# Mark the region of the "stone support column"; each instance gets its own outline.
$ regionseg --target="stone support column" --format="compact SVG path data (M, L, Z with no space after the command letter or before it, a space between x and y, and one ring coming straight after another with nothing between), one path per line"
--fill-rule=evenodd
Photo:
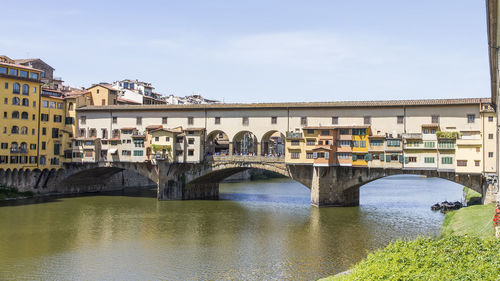
M359 185L350 185L349 182L351 180L348 174L339 173L339 167L314 167L311 190L311 205L318 207L329 206L355 206L359 205ZM348 189L344 190L345 187L349 187Z
M257 156L261 156L261 150L262 146L261 148L261 142L258 142L257 145Z
M229 142L229 156L233 156L233 142Z

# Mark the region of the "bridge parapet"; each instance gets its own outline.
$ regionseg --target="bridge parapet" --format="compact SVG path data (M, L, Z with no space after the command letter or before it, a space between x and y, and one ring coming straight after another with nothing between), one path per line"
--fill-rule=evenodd
M283 157L276 157L254 156L247 156L249 155L241 156L237 155L227 156L219 155L215 155L213 156L209 156L206 161L213 162L238 162L259 163L277 163L284 164L285 162L285 158Z

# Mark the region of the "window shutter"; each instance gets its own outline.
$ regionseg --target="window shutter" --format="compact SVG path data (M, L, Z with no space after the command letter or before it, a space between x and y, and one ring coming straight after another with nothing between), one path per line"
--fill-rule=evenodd
M386 155L386 162L391 162L391 155Z
M329 152L325 152L325 159L329 159Z
M383 162L384 162L385 159L384 156L385 158L384 154L380 154L379 157L380 161Z
M313 152L313 158L316 159L317 159L317 152Z
M352 156L352 161L356 161L357 160L357 156L358 155L354 154Z
M409 157L405 157L405 164L408 164L409 162Z

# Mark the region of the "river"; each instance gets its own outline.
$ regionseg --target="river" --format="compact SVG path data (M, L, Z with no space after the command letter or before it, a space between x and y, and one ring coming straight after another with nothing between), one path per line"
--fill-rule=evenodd
M444 215L430 210L432 203L445 200L460 200L462 196L461 186L441 179L406 176L394 176L371 182L360 189L360 207L334 208L316 208L309 205L309 189L287 178L249 182L220 184L220 201L156 201L155 191L135 191L68 197L53 197L32 199L15 202L0 202L0 280L252 280L313 280L343 271L366 256L367 252L384 246L398 238L414 238L420 235L434 236L439 234Z

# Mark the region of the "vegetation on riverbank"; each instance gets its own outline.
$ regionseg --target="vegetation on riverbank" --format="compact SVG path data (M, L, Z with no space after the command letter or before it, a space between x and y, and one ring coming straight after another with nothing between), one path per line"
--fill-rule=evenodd
M441 236L453 235L466 235L475 236L481 238L488 238L494 236L493 219L495 204L490 204L488 205L476 205L467 207L456 211L452 211L447 213L443 222Z
M475 205L446 213L440 238L419 238L413 241L403 241L399 240L390 244L385 248L369 254L367 258L357 264L351 269L349 274L337 275L322 280L430 280L447 279L470 280L500 280L500 239L494 238L493 217L495 209L495 204L488 205ZM463 189L468 199L477 197L477 192Z
M10 187L0 186L0 200L4 200L17 198L22 197L31 197L33 196L33 192L27 191L29 192L20 192L15 188Z
M500 266L500 240L495 238L481 239L476 237L451 235L442 237L438 239L428 238L420 238L407 242L399 240L390 244L385 248L370 254L353 268L351 274L330 277L322 280L440 280L444 279L455 280L500 280L500 274L498 270Z
M465 200L468 206L472 205L481 204L481 200L482 196L481 194L469 188L464 186L463 190L464 194Z

